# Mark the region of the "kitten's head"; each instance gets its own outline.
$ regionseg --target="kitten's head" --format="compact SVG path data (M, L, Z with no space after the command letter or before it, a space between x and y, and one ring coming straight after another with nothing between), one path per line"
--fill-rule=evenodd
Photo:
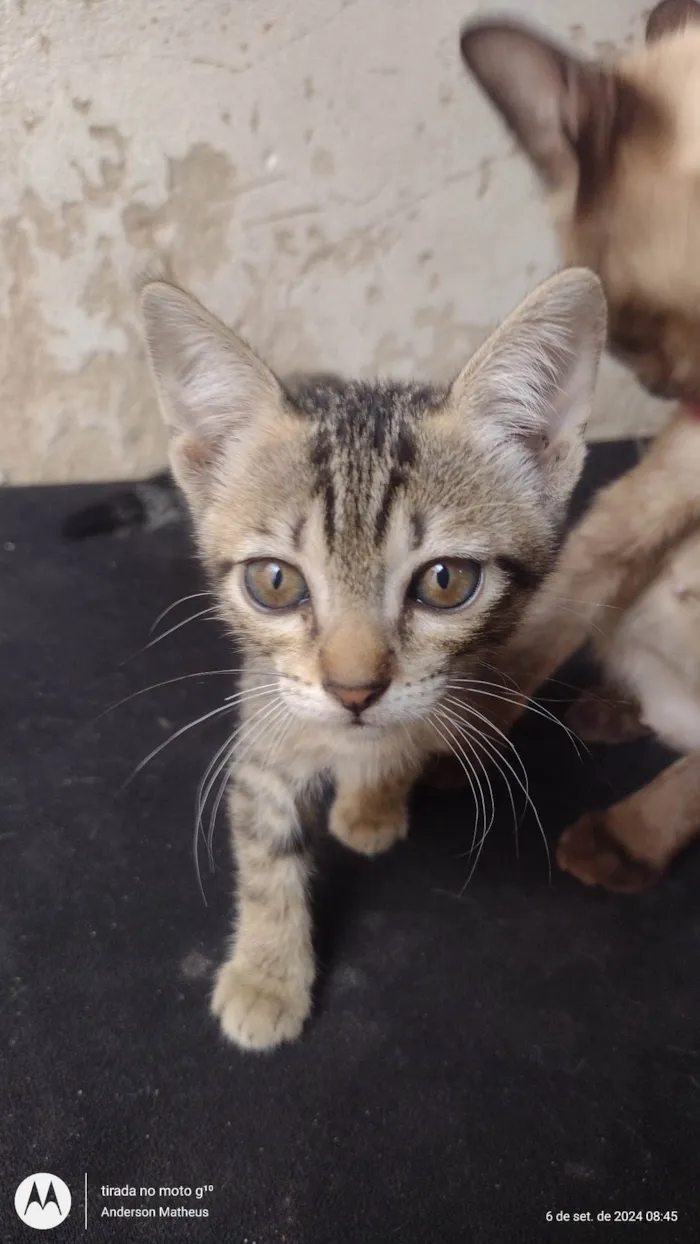
M243 342L186 294L164 282L147 285L143 297L148 346L171 442L171 466L190 503L202 558L216 587L221 609L255 667L273 676L287 705L299 716L333 730L366 725L385 728L418 719L435 705L451 672L484 655L509 632L535 585L550 565L563 513L583 460L582 430L588 413L605 332L605 306L599 283L591 272L569 269L536 290L475 355L450 387L440 391L415 385L312 381L289 392Z
M565 262L590 267L601 277L609 307L609 349L632 369L644 386L658 396L700 403L700 5L693 0L662 0L648 17L646 45L609 66L579 59L529 29L510 22L479 21L464 28L461 39L462 56L529 156L547 190Z

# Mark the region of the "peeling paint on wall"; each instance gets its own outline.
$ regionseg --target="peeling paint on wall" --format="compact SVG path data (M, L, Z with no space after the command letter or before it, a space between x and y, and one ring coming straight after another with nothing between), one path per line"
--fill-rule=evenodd
M458 63L457 33L470 8L461 0L419 0L408 15L402 0L268 1L263 10L242 0L121 1L15 0L3 33L3 183L0 187L0 474L10 481L129 477L157 469L164 463L164 444L139 332L135 287L144 269L166 270L248 337L278 370L320 367L368 377L376 373L445 378L459 368L489 330L557 262L545 217L529 171ZM581 48L607 57L639 35L641 17L631 0L587 8L584 27L571 0L555 9L544 0L517 0L511 5ZM612 435L625 420L644 432L657 411L618 370L605 366L597 427Z
M137 250L146 251L151 255L175 256L183 279L188 280L194 276L209 277L230 259L227 238L234 211L237 192L235 170L228 156L204 143L197 143L181 159L169 158L165 200L153 208L143 201L131 201L121 215L126 239Z

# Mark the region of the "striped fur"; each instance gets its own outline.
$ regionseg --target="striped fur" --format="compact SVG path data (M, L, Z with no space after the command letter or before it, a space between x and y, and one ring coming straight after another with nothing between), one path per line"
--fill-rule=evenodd
M237 918L231 953L218 978L212 1004L227 1037L244 1047L262 1049L297 1036L309 1012L314 971L307 891L312 864L300 808L323 778L332 777L337 789L328 827L345 845L372 855L407 834L406 804L411 785L428 758L447 749L449 741L437 715L456 679L477 672L510 631L552 561L566 502L582 464L582 428L589 407L604 330L604 304L596 278L582 270L560 275L534 293L448 387L316 380L285 389L251 350L183 292L156 282L142 296L150 356L171 440L171 466L190 504L203 561L245 660L240 750L233 749L229 804L237 869ZM419 569L449 557L478 563L482 570L473 599L455 610L434 610L410 600L410 586ZM294 609L262 610L246 594L246 566L264 557L294 566L308 585L308 598Z

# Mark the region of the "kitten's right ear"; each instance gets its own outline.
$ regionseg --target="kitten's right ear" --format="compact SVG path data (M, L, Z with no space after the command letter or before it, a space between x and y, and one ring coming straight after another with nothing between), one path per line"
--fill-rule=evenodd
M148 350L165 423L170 435L170 457L175 476L192 502L197 503L204 499L216 464L230 442L240 440L253 423L281 408L281 389L273 374L242 340L206 311L197 300L175 286L159 281L146 284L140 296Z
M451 400L488 453L502 461L508 457L516 473L541 485L555 507L565 503L580 473L584 458L584 432L592 404L600 358L605 343L607 314L602 285L594 273L581 267L563 270L534 290L477 351L452 386Z
M466 26L461 33L461 51L464 62L491 100L530 159L548 190L553 191L578 185L590 190L602 182L609 168L620 119L630 116L631 87L610 70L571 55L534 31L513 22L480 21Z

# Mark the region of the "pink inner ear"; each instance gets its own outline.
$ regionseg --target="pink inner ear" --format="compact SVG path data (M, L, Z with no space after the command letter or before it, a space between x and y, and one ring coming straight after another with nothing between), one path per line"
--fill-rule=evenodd
M700 5L694 0L662 0L652 9L648 17L645 32L646 42L651 43L670 34L677 33L689 25L700 21Z
M203 470L211 467L215 458L214 446L205 443L190 435L183 436L178 445L178 449L181 455L191 467L197 470Z
M524 438L528 450L536 456L543 457L546 453L550 444L550 437L544 433L534 433Z

